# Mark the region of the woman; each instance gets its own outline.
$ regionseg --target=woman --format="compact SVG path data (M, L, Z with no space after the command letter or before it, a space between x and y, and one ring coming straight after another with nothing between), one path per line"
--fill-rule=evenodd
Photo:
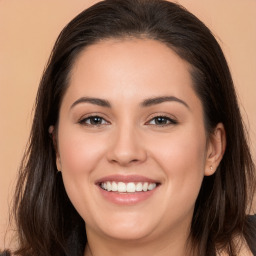
M231 76L221 49L208 28L194 16L180 6L169 2L150 0L108 0L94 5L80 14L65 27L58 38L40 84L29 145L20 169L20 177L17 187L14 209L18 230L19 247L14 254L19 255L198 255L238 255L244 250L255 254L255 219L246 215L253 212L252 201L255 189L255 168L250 154Z

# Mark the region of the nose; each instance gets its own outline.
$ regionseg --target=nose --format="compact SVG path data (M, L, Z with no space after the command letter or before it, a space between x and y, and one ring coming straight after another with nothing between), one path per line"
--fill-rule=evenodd
M111 141L111 146L109 149L107 157L108 157L108 161L118 164L121 166L127 166L144 162L147 158L147 153L145 147L144 148L142 137L141 137L139 132L133 127L126 127L128 126L115 130L113 137L112 135L110 139Z

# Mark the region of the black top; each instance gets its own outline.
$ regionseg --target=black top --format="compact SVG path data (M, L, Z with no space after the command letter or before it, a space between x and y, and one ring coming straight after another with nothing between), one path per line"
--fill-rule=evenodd
M1 253L0 252L0 256L10 256L11 255L9 251L5 251Z
M256 256L256 214L254 215L249 215L247 220L249 224L252 229L250 231L250 236L252 237L251 240L247 239L246 240L249 247L254 256Z
M252 238L250 239L246 237L245 238L250 249L253 255L256 256L256 214L254 215L252 215L248 216L247 220L249 224L250 227L253 227L251 228L249 236ZM7 250L0 253L0 256L11 256L10 252Z

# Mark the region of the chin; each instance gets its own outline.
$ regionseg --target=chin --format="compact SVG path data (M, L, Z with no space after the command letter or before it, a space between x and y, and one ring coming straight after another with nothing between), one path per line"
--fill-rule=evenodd
M132 228L128 228L130 229L118 227L116 228L114 227L110 230L105 230L105 235L111 238L116 240L131 241L135 240L137 241L147 237L148 235L152 233L152 229L151 231L148 227L147 229L142 227Z
M98 223L98 231L104 234L104 235L113 239L126 240L135 240L142 239L146 237L150 234L152 234L152 232L155 228L154 224L152 221L148 220L145 218L145 214L137 216L133 213L134 214L122 214L117 217L113 216L112 218L106 218L102 219L101 223Z

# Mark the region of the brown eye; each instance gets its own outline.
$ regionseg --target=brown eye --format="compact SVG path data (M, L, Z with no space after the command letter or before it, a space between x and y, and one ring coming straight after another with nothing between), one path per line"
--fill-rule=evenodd
M99 116L92 116L85 118L78 122L81 124L87 125L96 126L107 124L109 123L103 118Z
M155 117L148 122L148 124L153 125L161 126L165 126L173 124L177 124L177 121L174 120L168 117L164 116L157 116Z

